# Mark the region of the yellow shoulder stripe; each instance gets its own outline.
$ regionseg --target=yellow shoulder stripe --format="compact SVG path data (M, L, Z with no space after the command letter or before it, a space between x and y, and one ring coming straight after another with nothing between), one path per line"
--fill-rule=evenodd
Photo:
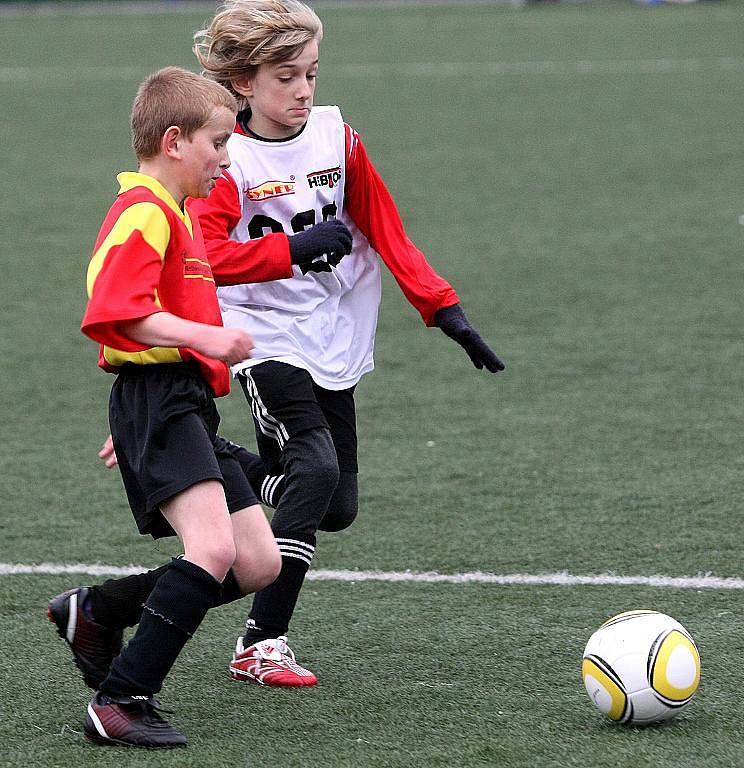
M154 347L148 349L141 352L133 352L129 353L107 346L103 346L103 353L104 359L113 366L119 367L128 362L138 364L169 363L183 361L178 348Z
M165 256L166 249L170 238L170 228L166 215L157 204L149 202L139 202L125 209L104 241L94 254L88 266L87 279L87 291L89 298L92 296L94 284L102 268L107 255L111 249L124 243L136 229L140 232L145 242L159 254L162 262Z

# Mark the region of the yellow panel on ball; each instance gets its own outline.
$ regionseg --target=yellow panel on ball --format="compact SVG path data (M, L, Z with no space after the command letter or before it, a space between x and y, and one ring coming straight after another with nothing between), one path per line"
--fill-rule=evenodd
M688 700L696 691L699 685L700 677L700 658L694 642L685 634L677 630L673 630L662 640L653 663L650 678L653 689L666 699L672 702L683 702Z

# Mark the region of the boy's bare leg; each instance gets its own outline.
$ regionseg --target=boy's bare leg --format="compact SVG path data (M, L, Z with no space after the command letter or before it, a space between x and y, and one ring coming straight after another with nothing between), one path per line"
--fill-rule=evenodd
M261 505L253 505L231 515L233 538L236 548L236 557L231 570L235 580L243 595L253 593L271 584L279 574L281 567L281 558L274 535Z
M222 485L218 481L209 480L197 483L161 505L162 513L179 537L185 549L185 558L173 560L168 569L158 580L144 606L138 629L130 642L113 662L109 673L99 689L112 695L153 695L159 691L163 681L186 641L197 629L208 609L216 603L222 588L222 581L235 560L236 552L232 528Z
M72 589L53 598L48 606L48 617L56 625L58 633L68 643L86 685L97 690L122 646L122 629L138 625L143 606L159 579L171 566L167 563L158 568L139 574L105 581L100 585ZM236 562L223 581L223 589L217 604L224 604L237 600L262 588L274 581L281 567L281 561L270 526L260 505L252 505L231 515L232 530L237 552Z
M159 706L152 697L161 689L164 680L188 639L194 634L207 612L217 601L222 589L222 581L235 560L236 552L233 533L222 484L213 479L195 484L161 505L162 513L181 540L185 549L185 559L175 559L157 582L144 607L138 628L130 642L114 660L108 674L88 707L84 733L89 739L105 743L123 743L147 746L177 746L185 743L186 739L158 714ZM142 706L148 708L144 717L139 710Z

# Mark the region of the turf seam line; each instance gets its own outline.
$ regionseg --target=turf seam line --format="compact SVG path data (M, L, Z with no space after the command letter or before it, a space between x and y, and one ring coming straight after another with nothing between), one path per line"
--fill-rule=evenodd
M711 69L734 72L744 71L744 58L737 57L679 59L667 58L636 60L631 59L606 61L594 60L557 61L559 60L440 62L432 61L410 62L376 62L340 64L323 77L367 77L377 74L386 74L410 77L425 77L470 76L474 74L493 76L538 76L678 74L704 72ZM0 81L11 82L36 79L46 81L56 78L68 79L72 76L85 79L106 81L116 77L127 80L140 78L146 70L132 65L120 66L71 66L64 69L44 66L0 66Z
M679 576L653 575L649 576L605 574L589 575L580 575L564 572L498 574L478 571L448 574L431 571L382 571L311 569L305 577L311 581L330 581L351 583L374 581L392 583L403 583L488 584L506 586L512 585L519 586L645 586L665 588L744 590L744 579L736 577L720 577L707 573L694 576ZM59 575L68 573L95 576L120 576L136 574L148 569L144 566L117 566L102 564L66 564L44 563L38 564L0 563L0 576L27 574Z

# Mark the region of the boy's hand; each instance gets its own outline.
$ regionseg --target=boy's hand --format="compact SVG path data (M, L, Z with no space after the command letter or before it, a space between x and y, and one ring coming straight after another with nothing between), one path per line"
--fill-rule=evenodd
M441 329L446 335L453 339L465 349L476 368L481 369L485 368L490 372L495 373L505 370L505 363L495 354L472 326L465 315L459 304L437 310L434 320L435 325Z
M193 348L208 356L231 365L241 362L249 357L254 345L250 335L241 329L216 326L206 326L198 343L192 344Z
M106 468L110 469L117 465L118 461L113 445L112 436L109 434L98 453L98 456L104 461Z
M333 266L337 265L343 257L351 252L353 241L352 234L343 222L337 219L332 219L320 223L288 238L291 258L292 263L302 267L303 271L330 272ZM327 253L329 261L314 261Z

